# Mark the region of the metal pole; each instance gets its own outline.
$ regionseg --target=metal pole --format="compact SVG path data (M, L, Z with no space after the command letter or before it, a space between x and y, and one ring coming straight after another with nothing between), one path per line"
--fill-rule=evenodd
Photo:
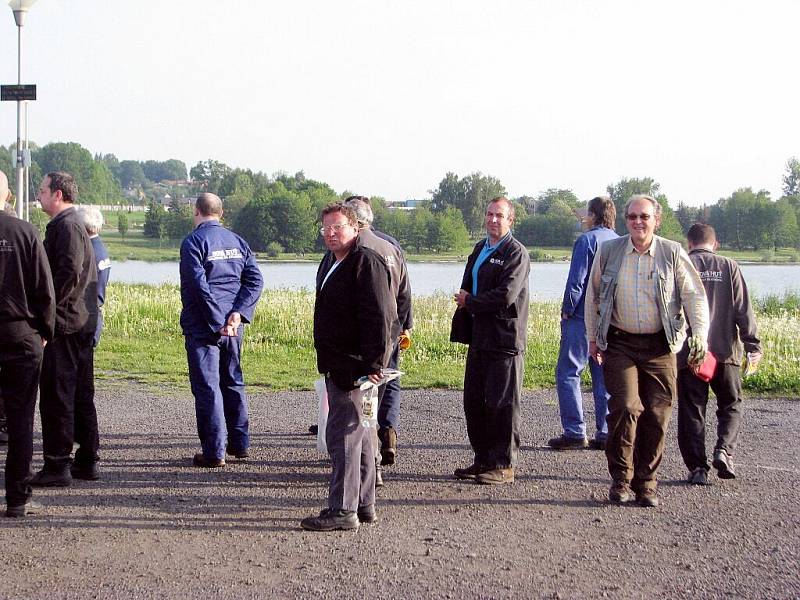
M24 173L21 132L22 126L22 101L17 99L17 130L16 153L16 210L18 218L23 219ZM21 25L18 25L18 84L21 85L21 66L22 58Z
M25 187L25 220L30 222L30 161L26 160L24 167L24 171L25 175L24 179ZM26 158L30 156L28 132L28 114L29 102L25 100L24 109L25 124L24 131L24 148Z

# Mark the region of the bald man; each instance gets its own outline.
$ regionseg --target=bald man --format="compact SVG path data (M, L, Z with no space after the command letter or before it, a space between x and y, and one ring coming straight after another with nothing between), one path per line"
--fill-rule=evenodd
M244 240L221 225L222 203L219 197L210 193L200 193L196 201L193 217L195 228L183 241L180 252L180 270L182 309L180 322L185 338L191 388L195 399L197 425L202 451L194 456L193 465L202 468L216 468L225 466L225 452L241 460L249 455L249 419L240 360L243 326L251 321L263 287L263 279L251 249Z

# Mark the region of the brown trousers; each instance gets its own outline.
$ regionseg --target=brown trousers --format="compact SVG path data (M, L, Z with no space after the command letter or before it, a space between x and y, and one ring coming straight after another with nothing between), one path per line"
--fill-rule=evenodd
M613 480L632 484L633 490L656 489L656 473L663 455L665 436L676 397L676 356L670 352L663 331L655 334L630 334L611 327L608 336L608 346L603 355L603 371L606 387L610 397L608 404L606 454L609 472Z

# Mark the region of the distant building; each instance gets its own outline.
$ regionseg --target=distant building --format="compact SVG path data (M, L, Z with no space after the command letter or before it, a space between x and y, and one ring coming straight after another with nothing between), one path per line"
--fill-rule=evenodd
M387 200L385 204L387 209L398 210L403 210L407 211L414 210L419 207L419 205L425 200L415 199L405 199L407 200L393 201Z

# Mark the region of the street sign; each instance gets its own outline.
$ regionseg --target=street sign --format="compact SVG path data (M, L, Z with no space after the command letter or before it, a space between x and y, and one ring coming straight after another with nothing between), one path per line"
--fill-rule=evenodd
M20 85L0 85L0 101L15 101L36 100L36 84L22 84Z

